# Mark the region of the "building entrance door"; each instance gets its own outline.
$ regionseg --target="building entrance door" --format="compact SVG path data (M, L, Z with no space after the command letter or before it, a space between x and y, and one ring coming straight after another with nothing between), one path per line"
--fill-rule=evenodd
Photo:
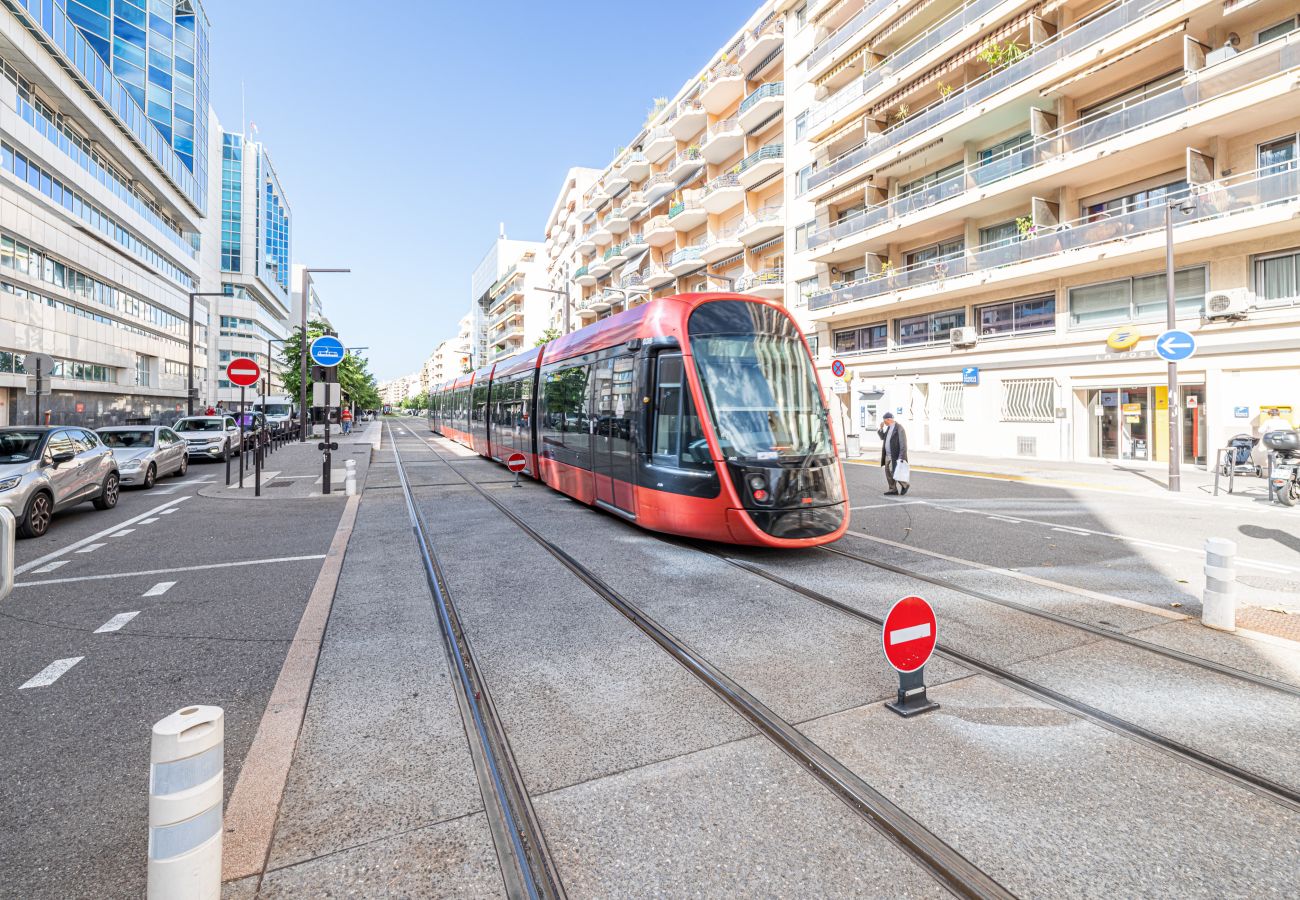
M1095 458L1112 459L1122 461L1143 461L1151 459L1151 406L1150 389L1146 387L1119 388L1090 390L1088 403L1091 421L1091 455Z
M1183 462L1195 465L1205 465L1207 461L1207 440L1205 390L1205 386L1190 386L1181 389L1182 405L1182 431L1181 438Z

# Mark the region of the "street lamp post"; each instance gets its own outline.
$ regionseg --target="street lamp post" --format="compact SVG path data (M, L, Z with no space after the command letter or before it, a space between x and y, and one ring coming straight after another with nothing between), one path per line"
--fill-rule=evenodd
M1170 360L1167 365L1167 406L1169 455L1168 470L1168 491L1181 492L1181 457L1177 362ZM1165 202L1167 321L1167 329L1172 330L1176 328L1176 287L1175 282L1173 214L1175 209L1187 216L1196 209L1191 196Z
M263 394L262 399L263 413L265 416L267 406L269 390L269 385L273 372L273 359L271 353L271 346L275 343L286 343L289 338L284 338L278 339L268 338L267 343L267 369L266 376L263 382Z
M194 376L195 322L195 302L197 297L224 297L226 293L210 292L190 292L188 296L188 368L187 391L187 416L194 416L194 397L195 393Z
M708 277L725 282L729 291L734 292L735 290L736 279L732 277L709 271L706 268L705 273Z
M352 270L345 268L304 268L303 270L303 282L301 286L301 316L300 325L301 331L300 354L300 416L301 420L300 443L306 443L308 433L307 408L307 391L308 319L307 310L309 302L312 273L348 273Z

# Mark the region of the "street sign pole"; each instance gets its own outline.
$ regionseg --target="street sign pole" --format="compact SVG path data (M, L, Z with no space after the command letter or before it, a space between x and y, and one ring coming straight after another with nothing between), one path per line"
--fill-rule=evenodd
M1168 491L1181 492L1180 449L1180 423L1178 417L1178 381L1177 362L1171 359L1168 363L1167 388L1167 401L1169 440ZM1166 249L1167 315L1167 329L1173 331L1176 327L1176 292L1174 262L1173 203L1165 202Z
M245 440L244 419L245 397L246 388L241 385L240 404L239 431L241 439L239 454L239 488L242 489L244 485L244 462Z
M932 608L924 599L912 596L898 601L890 610L883 623L881 635L882 645L887 661L899 673L899 687L896 701L885 703L886 707L906 718L938 708L939 704L928 699L924 681L924 667L937 645L937 621Z
M41 422L41 394L42 368L41 361L38 360L36 366L36 390L34 398L35 414L34 425L40 428Z
M330 406L327 402L324 407L324 449L322 461L322 494L327 495L331 493L331 476L330 425L329 414ZM329 387L326 388L328 398Z

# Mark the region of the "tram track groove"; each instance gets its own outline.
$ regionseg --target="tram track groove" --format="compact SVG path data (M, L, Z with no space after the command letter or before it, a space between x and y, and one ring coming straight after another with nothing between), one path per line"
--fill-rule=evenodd
M1092 635L1124 644L1189 665L1196 666L1232 678L1300 698L1300 686L1281 681L1234 667L1220 662L1134 637L1129 634L1067 617L968 587L941 576L932 575L870 558L855 552L832 546L816 548L822 552L848 559L905 577L918 580L980 600L1086 632Z
M484 809L508 897L535 900L563 900L567 896L507 737L462 626L408 480L391 426L387 426L397 471L417 547L433 601L449 667L455 674L454 687L484 805Z
M940 885L957 897L1013 899L1015 895L825 750L776 713L591 570L546 537L459 470L452 468L466 483L561 564L687 670L732 709L801 766L846 805L925 869ZM451 465L430 441L416 437L420 444L442 461Z
M1216 757L1022 676L994 663L987 662L943 643L936 643L935 652L942 657L1058 708L1075 714L1101 727L1224 779L1300 814L1300 791ZM883 619L776 574L755 563L729 556L722 552L687 544L700 552L712 555L739 569L769 581L826 607L879 628L883 628Z

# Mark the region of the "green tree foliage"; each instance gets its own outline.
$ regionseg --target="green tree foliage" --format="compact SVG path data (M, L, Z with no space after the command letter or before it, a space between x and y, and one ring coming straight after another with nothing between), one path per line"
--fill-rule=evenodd
M378 408L381 403L375 378L368 370L368 362L364 356L349 352L338 366L338 380L347 399L351 404L364 409ZM295 397L300 396L300 354L302 350L301 330L295 329L282 346L281 377L287 394ZM308 325L308 342L328 333L328 325L320 320L312 320ZM309 396L312 383L310 375L311 363L308 359L308 388Z
M534 346L541 346L553 340L557 339L561 336L561 332L555 328L548 328L543 333L536 341Z

